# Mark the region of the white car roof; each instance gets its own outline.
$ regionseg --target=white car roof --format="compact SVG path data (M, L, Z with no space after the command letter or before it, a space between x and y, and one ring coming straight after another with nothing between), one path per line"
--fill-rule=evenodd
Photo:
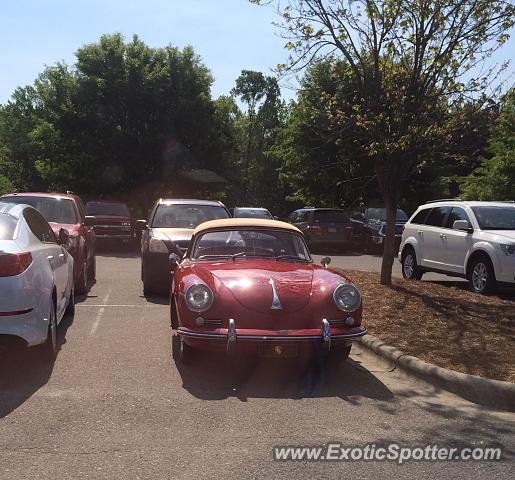
M444 201L438 201L426 203L419 206L419 209L426 208L431 208L435 206L466 206L470 207L481 206L510 207L515 207L515 202L509 201L471 201L448 200L448 201L442 200Z
M6 202L0 200L0 213L9 215L17 220L19 219L21 214L25 208L29 207L33 208L28 205L24 204L18 204Z

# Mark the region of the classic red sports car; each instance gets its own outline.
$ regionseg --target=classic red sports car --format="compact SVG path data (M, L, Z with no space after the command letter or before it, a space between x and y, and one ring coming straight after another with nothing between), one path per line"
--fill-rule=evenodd
M223 350L231 351L246 349L265 357L295 357L303 346L310 346L342 361L350 354L352 340L367 333L366 328L361 325L362 303L360 292L347 277L327 269L328 258L324 258L322 266L314 265L300 229L284 222L243 218L207 221L196 228L187 252L182 260L175 254L170 255L171 262L176 264L171 289L171 324L177 331L174 337L174 356L186 363L194 357L196 349Z

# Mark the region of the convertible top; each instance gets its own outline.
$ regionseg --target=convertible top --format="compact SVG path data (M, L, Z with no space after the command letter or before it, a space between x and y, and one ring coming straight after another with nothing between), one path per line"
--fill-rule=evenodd
M230 218L224 219L213 220L202 223L195 228L193 235L195 235L200 232L211 229L224 228L239 228L243 229L262 228L281 229L293 231L297 233L302 233L298 228L288 223L280 221L263 219L239 218Z

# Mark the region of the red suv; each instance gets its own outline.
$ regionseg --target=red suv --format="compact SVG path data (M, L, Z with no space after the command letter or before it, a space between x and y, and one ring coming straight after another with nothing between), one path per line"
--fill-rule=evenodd
M87 216L85 207L81 199L73 194L47 193L13 193L1 197L11 203L26 204L36 208L47 220L57 236L61 227L69 231L69 241L66 247L74 259L74 277L75 293L86 293L88 286L88 282L95 279L96 271L95 246L96 240L93 228L95 217Z

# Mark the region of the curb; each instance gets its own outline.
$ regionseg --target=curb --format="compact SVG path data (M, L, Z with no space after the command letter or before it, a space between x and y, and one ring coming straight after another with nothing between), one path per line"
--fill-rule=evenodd
M378 338L371 335L367 335L356 340L361 345L378 355L394 362L396 366L417 376L431 383L474 403L513 412L515 411L515 384L506 381L494 380L458 372L434 365L407 354L393 347L388 345Z

